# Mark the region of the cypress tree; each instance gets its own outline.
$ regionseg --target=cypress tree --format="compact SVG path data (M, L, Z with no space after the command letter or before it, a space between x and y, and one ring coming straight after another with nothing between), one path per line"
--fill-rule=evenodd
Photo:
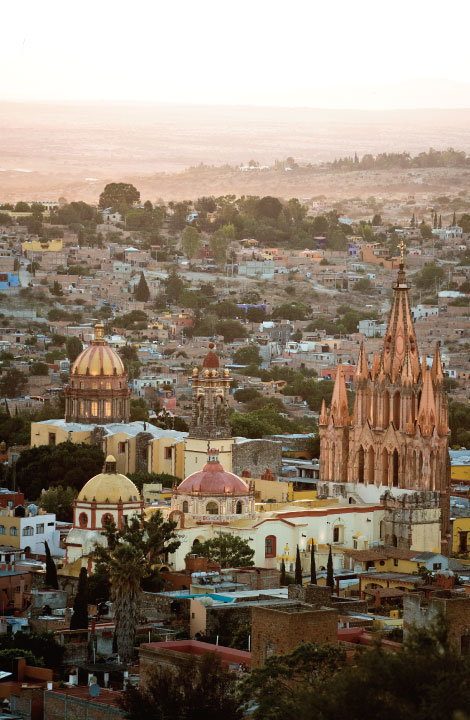
M327 572L326 585L330 587L333 591L334 587L334 581L333 564L332 553L331 544L329 547L329 554L327 564Z
M452 222L452 226L455 226L456 224L456 214L454 210Z
M88 591L87 572L85 568L81 568L79 578L77 593L74 600L73 613L71 620L70 627L71 630L88 628Z
M49 547L47 541L45 541L46 567L46 586L58 590L58 585L57 570L54 562L51 555Z
M443 216L439 215L439 219L438 226L439 229L442 229L442 217Z
M437 229L438 220L436 211L434 214L433 221L433 225L434 229Z
M280 584L281 586L285 586L286 584L286 571L284 559L282 559L281 566Z
M298 545L297 546L296 556L295 571L295 583L298 585L302 585L302 570L300 557L300 553Z
M313 540L312 538L311 551L310 563L311 581L310 579L311 584L317 584L316 571L315 555L314 544Z
M148 301L150 296L150 292L143 272L141 272L140 278L139 282L134 291L135 300L144 302Z

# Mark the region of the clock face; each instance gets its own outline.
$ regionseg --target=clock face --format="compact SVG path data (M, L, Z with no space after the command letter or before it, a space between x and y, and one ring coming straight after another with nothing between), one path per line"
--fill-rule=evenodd
M401 335L397 337L396 344L396 349L398 354L402 354L404 349L404 341L402 336Z

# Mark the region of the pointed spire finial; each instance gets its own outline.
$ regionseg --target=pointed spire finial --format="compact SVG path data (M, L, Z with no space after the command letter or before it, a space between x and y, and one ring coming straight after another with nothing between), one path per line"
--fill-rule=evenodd
M431 371L431 375L433 382L437 382L441 383L444 377L440 353L440 345L439 340L436 344L436 346Z
M359 354L355 377L356 377L356 381L361 380L367 380L369 376L369 372L366 355L364 342L362 342Z
M325 399L323 397L319 419L319 425L327 425L328 421L326 407Z
M335 382L332 397L330 418L332 418L335 426L348 426L350 422L346 388L342 363L339 363L337 370Z
M421 429L422 435L431 435L436 424L436 410L434 394L432 383L431 373L423 363L423 386L420 404L418 414L418 423Z

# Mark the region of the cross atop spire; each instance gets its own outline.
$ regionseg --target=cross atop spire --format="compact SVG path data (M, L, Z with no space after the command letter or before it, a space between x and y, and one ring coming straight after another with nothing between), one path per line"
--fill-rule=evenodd
M404 254L406 249L406 245L403 239L401 239L401 240L397 247L400 251L401 264L403 265L404 263Z

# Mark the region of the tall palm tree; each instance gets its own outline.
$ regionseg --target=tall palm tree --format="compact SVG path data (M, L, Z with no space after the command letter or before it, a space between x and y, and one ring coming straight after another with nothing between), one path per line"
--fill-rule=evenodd
M115 622L115 631L119 656L125 663L132 660L139 600L141 592L141 581L146 569L145 561L138 549L125 542L117 544L110 554L109 563L109 574L111 585L111 593L114 604Z

